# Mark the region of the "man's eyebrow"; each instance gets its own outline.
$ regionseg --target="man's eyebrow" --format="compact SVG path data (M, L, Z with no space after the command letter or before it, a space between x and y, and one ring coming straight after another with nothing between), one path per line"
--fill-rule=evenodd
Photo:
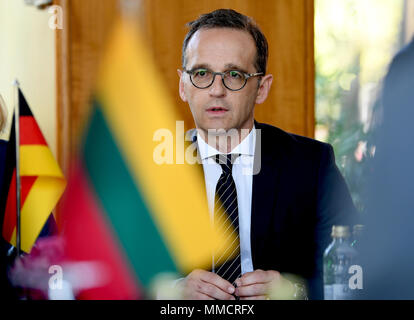
M231 63L230 64L226 64L225 67L226 70L236 70L246 73L248 73L245 69L235 64Z
M235 70L237 70L246 73L248 73L245 69L237 65L232 63L229 63L224 66L225 68L226 69L222 71ZM201 63L193 66L190 70L203 69L208 69L214 71L209 64Z
M193 66L190 70L201 69L207 69L211 70L211 68L209 64L204 64L205 63L201 64L197 64Z

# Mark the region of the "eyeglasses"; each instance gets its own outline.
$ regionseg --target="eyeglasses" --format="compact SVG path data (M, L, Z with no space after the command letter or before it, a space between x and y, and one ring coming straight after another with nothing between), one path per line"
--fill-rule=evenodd
M214 72L208 69L202 68L191 70L184 70L184 72L189 73L191 82L194 86L200 89L206 89L212 85L216 77L216 75L220 75L223 83L226 88L232 91L237 91L242 89L246 84L249 78L263 75L263 72L257 73L251 73L251 74L236 70L231 70L224 72Z

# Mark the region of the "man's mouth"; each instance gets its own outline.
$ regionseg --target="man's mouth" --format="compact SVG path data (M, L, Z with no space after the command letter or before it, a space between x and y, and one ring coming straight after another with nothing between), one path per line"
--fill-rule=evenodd
M215 106L217 107L211 107L207 109L207 112L211 114L220 114L224 113L228 111L228 109L221 107Z

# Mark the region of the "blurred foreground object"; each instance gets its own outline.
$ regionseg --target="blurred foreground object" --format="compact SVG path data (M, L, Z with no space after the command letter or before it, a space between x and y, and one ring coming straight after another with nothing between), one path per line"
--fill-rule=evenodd
M182 300L184 296L182 288L177 282L182 280L177 280L177 274L171 273L161 273L154 278L149 289L149 296L151 299L164 300Z
M363 299L414 299L414 253L411 240L414 233L414 198L413 194L414 180L414 130L413 126L414 112L414 40L409 45L398 54L393 60L385 80L382 97L383 111L383 124L378 128L376 154L374 160L373 176L369 184L369 195L364 234L361 243L361 255L363 259L364 281Z
M211 254L219 244L225 242L211 226L207 204L203 190L204 183L202 173L195 167L178 160L167 163L157 161L155 150L162 138L173 145L181 143L184 151L184 135L173 137L176 130L176 119L172 105L142 38L131 21L125 19L117 24L103 60L93 101L93 107L80 152L73 162L68 188L62 207L63 235L66 244L65 259L70 262L87 263L99 268L95 273L103 276L99 285L79 293L77 299L134 299L146 296L146 290L158 274L166 273L184 274L195 268L208 268L211 263Z
M308 291L305 284L306 282L304 279L296 275L284 273L281 281L270 285L270 287L268 291L267 300L308 300Z
M43 299L48 299L49 282L51 275L49 272L51 266L59 264L62 262L63 254L63 240L56 236L51 236L53 237L42 238L37 241L30 254L15 258L14 264L9 273L9 278L12 284L16 289L16 293L22 298L34 300Z

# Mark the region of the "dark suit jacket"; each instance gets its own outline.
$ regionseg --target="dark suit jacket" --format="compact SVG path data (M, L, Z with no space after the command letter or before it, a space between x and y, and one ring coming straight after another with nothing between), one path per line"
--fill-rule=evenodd
M333 150L330 145L311 139L288 133L272 126L255 122L256 129L261 130L261 148L256 143L256 159L261 149L261 169L259 173L253 177L252 209L251 222L251 242L253 265L254 269L273 270L299 275L308 281L309 299L323 299L323 253L331 240L330 234L333 225L351 225L355 223L357 214L345 182L335 163Z
M335 164L333 150L330 145L307 138L285 132L273 126L255 122L255 126L258 131L256 144L255 163L256 168L260 157L260 172L253 176L251 225L251 245L253 265L254 269L271 270L298 275L306 280L308 287L308 294L310 299L323 299L323 252L331 240L330 234L333 225L355 224L356 211L344 180Z

